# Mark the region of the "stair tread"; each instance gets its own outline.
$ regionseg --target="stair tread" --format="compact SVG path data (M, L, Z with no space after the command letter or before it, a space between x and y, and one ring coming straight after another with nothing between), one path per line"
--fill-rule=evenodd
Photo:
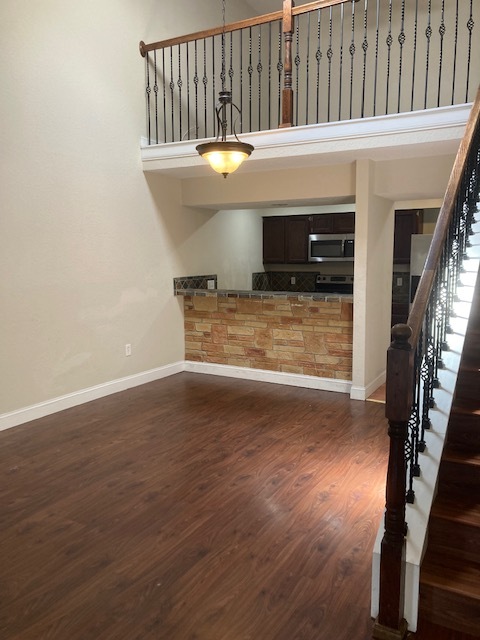
M447 461L469 465L480 466L480 452L474 449L475 448L470 449L449 443L448 442L444 449L443 455L443 459Z
M452 407L452 412L455 413L456 412L464 414L466 413L470 414L474 416L480 416L480 409L479 405L478 398L456 397L454 403Z
M443 590L458 594L476 601L480 604L480 563L471 561L467 561L444 552L427 551L421 570L420 582L423 584L443 589Z
M431 516L448 520L454 520L459 523L480 527L480 498L464 496L455 499L447 495L438 494L431 511Z

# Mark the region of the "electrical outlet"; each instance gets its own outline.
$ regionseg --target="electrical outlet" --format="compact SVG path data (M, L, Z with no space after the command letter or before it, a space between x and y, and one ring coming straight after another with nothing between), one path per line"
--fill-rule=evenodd
M126 344L125 347L125 355L126 357L131 356L132 352L131 344Z
M210 291L211 290L215 289L215 280L213 279L208 279L207 282L207 287Z
M397 277L396 281L396 285L399 287L403 285L403 278L401 277Z
M290 280L290 284L293 285L297 284L296 283L296 278L295 276L291 276Z

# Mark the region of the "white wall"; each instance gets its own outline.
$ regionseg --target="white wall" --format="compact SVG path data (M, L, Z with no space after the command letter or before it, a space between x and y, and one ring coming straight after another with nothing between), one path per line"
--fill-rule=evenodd
M195 220L198 213L180 205L180 184L172 179L158 178L152 192L140 166L139 140L144 128L144 62L137 50L141 38L147 42L218 25L222 18L218 0L160 2L153 0L112 0L73 2L69 0L1 0L0 11L2 100L0 106L2 164L0 170L0 293L1 307L0 360L1 364L0 414L95 385L183 359L183 325L181 305L172 295L172 277L191 270L188 253L178 250L184 241L179 220ZM232 20L250 15L241 1L228 9ZM125 358L125 343L132 343L132 357Z
M354 306L354 332L352 382L351 396L357 399L366 399L384 380L386 361L386 351L390 341L393 256L394 214L392 201L375 195L375 174L377 165L371 161L362 160L357 162L356 240Z

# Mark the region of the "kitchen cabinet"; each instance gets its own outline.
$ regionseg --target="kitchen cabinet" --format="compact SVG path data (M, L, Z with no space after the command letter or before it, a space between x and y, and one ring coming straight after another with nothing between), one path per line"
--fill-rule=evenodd
M423 210L397 210L395 214L394 239L394 263L398 263L409 264L411 255L411 235L421 233L422 229L423 215Z
M263 218L263 262L267 264L308 264L308 234L327 234L354 233L355 213L330 214L283 216L271 216Z
M263 217L263 263L285 263L285 223L286 217Z
M352 211L348 213L322 214L309 216L310 228L310 233L314 234L331 233L354 233L355 227L355 215Z
M308 263L308 245L309 221L306 216L292 216L285 219L285 263Z

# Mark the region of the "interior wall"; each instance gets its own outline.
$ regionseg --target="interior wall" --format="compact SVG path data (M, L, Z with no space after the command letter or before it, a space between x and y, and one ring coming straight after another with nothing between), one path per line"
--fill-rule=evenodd
M390 341L390 330L393 258L394 212L392 201L375 194L375 176L377 165L369 160L357 161L356 241L354 303L354 330L352 384L351 397L358 399L366 399L383 380L386 364L386 351Z
M190 215L186 220L183 237L178 246L179 260L184 269L193 269L193 273L177 273L178 277L190 275L218 274L218 289L229 289L248 290L252 288L252 273L263 271L262 218L261 211L254 210L243 210L197 211L195 215Z
M1 0L0 9L2 99L0 103L2 163L0 169L1 214L0 219L0 297L2 304L0 414L5 413L95 385L184 359L183 312L173 294L172 277L189 268L178 249L183 240L178 219L195 219L196 211L180 206L181 192L178 181L161 177L152 191L140 165L139 142L145 119L144 88L144 62L138 52L139 40L152 41L218 25L222 18L218 1L160 3L155 0L103 0L31 2L24 0ZM229 8L231 20L246 18L252 13L242 1ZM126 343L132 344L132 356L125 357Z

